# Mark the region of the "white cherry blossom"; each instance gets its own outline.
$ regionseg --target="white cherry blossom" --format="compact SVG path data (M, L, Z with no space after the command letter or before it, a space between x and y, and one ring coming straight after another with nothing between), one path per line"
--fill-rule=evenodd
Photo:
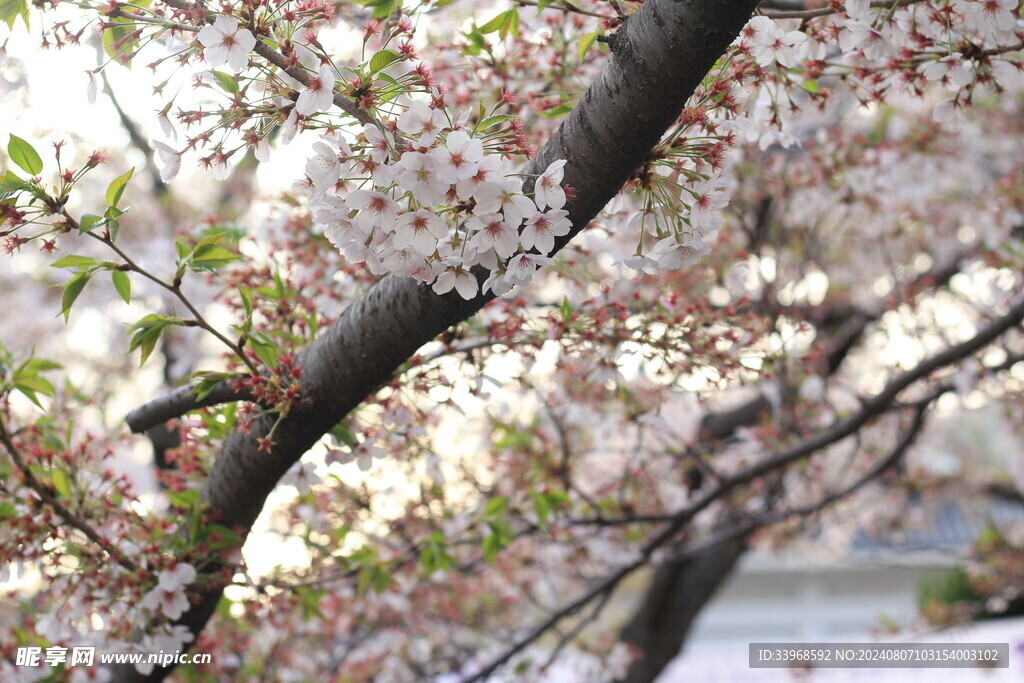
M564 176L565 159L560 159L551 163L548 167L536 180L534 191L534 200L538 208L545 208L560 209L566 204L566 196L561 184Z
M180 170L182 153L174 149L165 143L153 139L152 143L160 157L161 165L160 177L163 182L170 183L175 179Z
M489 277L485 281L482 286L483 292L491 291L496 296L502 296L510 291L515 285L507 281L503 274L497 271L493 271Z
M691 239L680 242L674 237L667 237L656 243L650 255L663 270L677 270L681 268L696 264L702 256L710 253L710 247L699 239Z
M347 218L347 212L332 210L321 210L316 213L315 218L317 224L322 226L324 235L336 247L341 248L355 242L362 243L367 237L367 233Z
M438 294L444 294L450 291L454 288L463 299L470 300L476 296L479 290L477 279L470 272L460 269L456 270L447 270L439 275L432 288Z
M444 146L434 149L432 153L437 164L438 177L445 183L454 184L461 180L470 178L476 174L479 162L483 159L484 153L482 143L479 139L471 138L465 131L457 130L448 134Z
M267 163L270 159L270 149L269 140L266 138L261 138L254 149L254 155L257 160L262 163Z
M417 138L418 145L422 147L430 147L436 140L439 132L449 124L442 110L430 108L424 101L415 101L398 119L398 129L410 136Z
M522 181L515 177L508 177L497 181L483 183L475 192L476 206L475 211L479 214L487 214L501 211L504 215L506 222L513 226L518 227L527 217L532 215L536 212L537 208L533 201L521 193L522 187Z
M384 250L381 255L381 264L390 272L402 276L413 276L427 266L424 256L417 250L410 247L393 247Z
M476 232L468 244L481 251L492 249L502 258L506 258L512 255L517 250L519 243L519 234L513 227L506 222L501 214L492 213L472 217L466 225Z
M356 462L360 470L364 472L368 471L371 467L374 458L382 458L386 457L386 453L383 449L376 445L376 438L368 438L357 446L354 453Z
M936 61L928 63L921 72L928 81L937 81L947 78L954 90L968 85L974 79L970 69L964 64L961 53L957 52L948 55Z
M387 232L394 231L395 221L400 209L399 205L389 196L379 192L360 190L355 190L348 195L346 202L350 208L360 210L356 217L356 222L361 228L368 229L375 227L383 229Z
M694 201L690 209L689 215L691 226L697 231L701 233L717 229L721 223L721 217L719 211L729 204L729 197L725 190L725 182L720 176L697 183L691 189Z
M870 10L870 0L846 0L845 5L847 15L852 19L859 20L867 20Z
M438 240L447 236L448 227L444 220L431 211L422 209L400 215L397 220L393 239L396 246L410 246L422 255L427 256L434 252Z
M839 35L839 44L844 53L852 53L859 49L866 59L873 61L883 59L892 53L893 49L892 44L886 36L869 24L856 21L847 21Z
M254 36L248 29L239 29L237 20L232 17L222 15L215 18L213 25L209 24L201 28L197 35L198 40L205 48L203 52L204 60L213 68L227 64L234 71L242 71L248 63L248 53L252 50L256 43Z
M486 155L477 166L477 171L472 177L461 180L456 183L456 193L462 200L468 200L475 197L476 190L487 182L494 182L507 174L506 164L500 155Z
M395 181L401 188L412 193L414 199L422 205L431 207L436 206L444 202L446 193L450 185L443 182L438 178L436 163L434 157L428 154L417 152L405 152L396 167Z
M87 94L87 101L91 104L95 104L98 92L98 82L95 74L93 70L85 70L88 79ZM169 134L168 137L172 137Z
M528 249L536 248L541 254L548 255L554 248L555 238L568 234L572 226L571 221L567 219L568 212L564 210L553 210L555 211L539 212L527 220L520 237L523 248Z
M281 129L281 142L284 144L289 144L294 138L298 131L298 113L294 107L287 117Z
M777 62L783 66L790 67L795 66L798 60L798 47L806 38L805 34L799 31L784 32L771 18L759 16L751 19L748 25L754 32L753 39L752 54L756 62L763 67L768 67Z
M340 177L341 165L335 150L323 142L317 142L312 145L315 154L307 160L304 171L317 187L322 187L334 185Z
M953 7L964 16L966 25L970 28L989 35L1012 31L1017 22L1013 12L1019 6L1019 0L955 0Z
M295 111L302 115L309 116L328 110L333 105L335 74L333 69L328 65L322 65L319 70L318 75L309 77L307 84L300 93L295 105Z
M533 275L537 268L548 264L551 260L549 257L527 253L520 253L513 257L507 265L507 270L504 277L506 283L514 285L525 285L532 279Z
M195 568L190 564L182 562L167 570L161 571L158 575L158 584L144 596L140 602L141 606L154 612L158 611L170 619L178 619L189 607L189 602L185 592L186 588L194 581L197 575Z
M363 126L362 132L368 144L370 157L378 163L385 163L391 156L391 151L395 143L392 135L386 131L382 132L376 125L371 124L367 124Z

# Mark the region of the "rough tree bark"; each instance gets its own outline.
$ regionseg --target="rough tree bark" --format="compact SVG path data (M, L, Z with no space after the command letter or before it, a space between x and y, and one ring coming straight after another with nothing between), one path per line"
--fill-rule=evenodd
M633 175L651 149L679 115L687 99L748 20L758 0L649 0L608 39L613 53L595 82L523 172L536 175L557 159L566 159L564 183L575 188L575 196L566 206L574 228L556 244L559 250L581 231ZM270 430L271 418L257 419L248 435L235 431L226 442L203 489L203 498L219 521L246 535L281 476L323 435L391 377L416 350L449 327L473 315L494 297L483 295L466 302L453 293L441 296L407 278L388 277L380 281L345 311L341 318L301 355L303 404L278 425L271 453L259 452L256 442ZM218 603L223 587L215 582L194 594L192 608L178 621L196 634L202 630ZM163 680L171 671L160 667L147 677L122 669L117 672L117 680Z

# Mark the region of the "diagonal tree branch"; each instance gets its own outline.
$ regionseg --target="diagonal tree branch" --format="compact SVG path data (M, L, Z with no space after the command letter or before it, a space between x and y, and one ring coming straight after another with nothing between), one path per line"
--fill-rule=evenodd
M757 0L649 0L615 34L612 57L585 95L524 172L537 175L556 159L567 159L563 181L576 191L566 207L574 228L556 243L562 249L613 198L680 113L686 101L749 18ZM453 324L470 317L494 297L485 294L466 302L453 293L441 296L407 278L389 277L379 282L345 311L339 320L300 357L304 410L294 411L276 427L272 452L260 452L257 441L269 433L274 419L268 416L256 419L249 434L234 432L227 440L204 487L203 498L219 521L246 535L281 476L334 425L391 377L394 371L422 345ZM209 575L208 586L195 591L192 606L179 622L198 635L212 614L223 590L223 583ZM172 669L159 667L148 677L120 669L119 680L162 680Z

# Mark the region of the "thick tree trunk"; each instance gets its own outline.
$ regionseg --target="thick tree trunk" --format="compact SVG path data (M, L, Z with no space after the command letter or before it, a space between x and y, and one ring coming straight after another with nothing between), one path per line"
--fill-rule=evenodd
M656 569L643 603L622 631L620 638L641 653L618 683L652 683L679 653L695 618L728 576L745 549L744 539L735 539L694 558L665 563Z
M739 538L711 548L701 555L668 562L657 567L643 600L631 619L622 629L620 639L634 648L639 655L619 683L649 683L655 680L669 663L678 655L696 617L730 574L745 550L745 539ZM738 428L759 422L772 406L764 393L759 393L750 400L728 411L708 413L701 421L700 437L703 443L718 442L732 436Z
M534 160L523 171L536 175L557 159L567 159L563 183L576 189L574 199L566 205L573 228L557 245L559 249L582 230L633 175L647 154L678 117L687 99L743 27L758 2L754 0L648 0L609 40L614 53L594 83ZM256 442L269 432L271 418L257 419L249 435L237 431L227 439L202 493L220 522L247 533L281 476L324 434L392 376L396 369L424 344L450 326L473 315L493 297L482 295L467 303L454 293L441 296L407 278L387 277L347 309L338 321L301 356L303 409L297 409L277 427L271 453L259 452ZM196 633L202 630L220 598L222 586L214 585L196 595L192 609L180 620ZM158 669L146 678L121 670L119 680L162 680L170 669Z

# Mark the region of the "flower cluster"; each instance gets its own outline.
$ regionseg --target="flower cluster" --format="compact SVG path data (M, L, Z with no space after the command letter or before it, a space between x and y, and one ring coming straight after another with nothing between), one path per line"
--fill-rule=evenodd
M416 101L399 117L394 130L367 124L354 148L337 137L314 143L315 154L306 162L306 177L295 188L308 196L315 223L349 261L365 263L373 274L391 273L415 278L442 294L454 290L465 299L472 299L482 291L473 268L478 266L490 273L481 288L500 296L515 286L528 283L537 267L547 264L557 238L568 234L571 228L562 181L564 160L557 160L536 178L533 197L523 193L523 176L515 174L510 161L499 153L490 153L483 138L475 136L461 121L452 124L445 112ZM399 154L396 136L406 136Z
M976 88L990 86L997 91L1011 81L1019 68L1018 54L1024 22L1019 18L1018 0L954 0L947 4L905 3L883 8L864 0L850 0L832 5L815 16L801 17L802 22L787 31L769 16L754 16L741 33L737 45L758 68L753 80L767 84L777 98L781 86L790 92L781 101L811 98L820 108L828 98L826 83L837 77L852 85L862 102L880 101L892 93L923 95L929 82L940 82L953 93L951 98L935 103L933 118L939 123L961 117L961 110L971 103ZM797 16L779 12L782 22Z
M652 191L643 209L633 214L628 225L628 234L640 234L636 253L620 260L624 266L653 274L665 271L678 270L695 264L712 250L709 243L713 241L722 222L720 210L729 204L729 196L724 179L720 176L689 182L684 174L666 163L655 168L656 173L677 188L681 188L678 194L659 203L653 199L665 194ZM649 238L654 240L653 246L645 251L645 243Z

